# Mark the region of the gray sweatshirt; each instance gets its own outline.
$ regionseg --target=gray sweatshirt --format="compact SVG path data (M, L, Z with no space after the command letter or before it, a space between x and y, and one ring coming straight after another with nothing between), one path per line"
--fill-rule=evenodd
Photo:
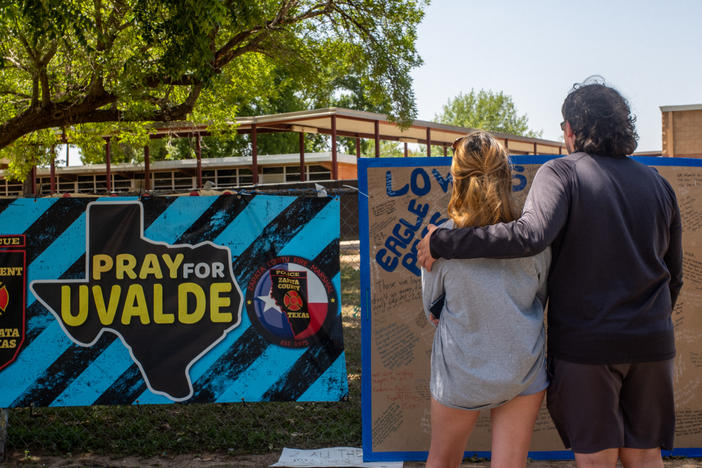
M511 259L475 259L437 260L430 273L422 268L422 289L424 310L429 318L429 306L445 291L445 302L434 338L431 360L431 393L435 399L446 406L467 409L479 409L495 407L517 396L528 387L545 364L545 339L543 313L546 296L546 286L551 255L549 248L534 256ZM449 221L441 227L452 228L453 222Z

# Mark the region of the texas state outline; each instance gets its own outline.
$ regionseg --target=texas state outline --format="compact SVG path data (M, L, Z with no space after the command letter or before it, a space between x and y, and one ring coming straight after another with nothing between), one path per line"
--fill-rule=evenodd
M232 269L231 252L228 247L217 245L208 240L195 245L185 244L171 244L151 240L143 236L143 205L138 201L97 201L89 203L86 209L86 224L85 277L81 279L35 280L30 283L30 289L35 296L54 316L68 338L79 346L88 347L95 345L105 332L110 332L116 335L128 351L133 362L137 365L149 391L177 402L187 400L193 395L193 387L190 375L190 369L193 365L226 337L227 333L240 325L242 318L243 296ZM91 261L93 254L91 250L91 240L96 245L96 231L109 235L115 231L125 230L126 241L121 245L136 244L144 247L144 252L161 250L184 253L184 258L195 258L200 253L206 251L211 254L208 258L219 256L226 265L225 270L228 277L227 281L234 284L230 294L233 321L215 327L211 323L206 332L213 337L203 339L204 348L198 352L199 347L195 346L195 350L179 359L183 362L175 364L175 370L169 370L166 365L172 357L164 356L155 360L151 357L150 350L142 349L138 334L124 332L125 326L120 323L112 326L90 323L83 328L67 326L60 313L60 302L56 304L56 297L47 297L47 293L58 293L59 299L61 286L65 285L74 286L76 291L80 285L93 285ZM134 221L133 217L138 216L138 227L126 220L113 227L98 223L98 218L108 210L125 210L126 217ZM178 380L178 390L164 389L163 382L167 380L170 384L173 371L181 376L173 376L173 380ZM147 336L149 343L167 339L157 333ZM162 369L154 368L152 360L164 365ZM94 312L87 317L93 322L97 320ZM175 347L175 353L185 353L182 347ZM144 357L144 353L149 355L148 363ZM108 245L112 238L103 241ZM164 302L173 298L166 298L164 293ZM183 325L173 324L173 328L178 327ZM200 282L207 285L207 279ZM179 379L184 375L185 382ZM72 294L71 300L77 295ZM165 378L159 373L165 373ZM139 333L148 331L144 329ZM133 236L138 233L138 238Z

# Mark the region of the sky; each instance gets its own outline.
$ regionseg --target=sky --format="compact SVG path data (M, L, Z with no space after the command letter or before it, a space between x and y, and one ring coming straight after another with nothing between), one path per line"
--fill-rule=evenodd
M543 139L561 141L561 104L574 83L581 82L590 75L600 75L629 101L637 122L637 129L640 137L637 151L662 150L660 106L694 104L702 104L702 35L699 30L702 19L702 0L620 0L576 2L549 0L435 0L425 9L425 16L418 30L417 50L425 63L412 73L419 120L432 121L449 99L472 90L489 89L510 95L520 115L527 114L530 129L543 131Z

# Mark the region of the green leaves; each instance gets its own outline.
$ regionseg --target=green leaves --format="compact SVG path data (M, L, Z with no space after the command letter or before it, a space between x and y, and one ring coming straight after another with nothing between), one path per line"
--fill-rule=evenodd
M530 130L528 126L528 119L526 115L519 115L510 95L506 95L501 91L497 92L482 90L476 93L473 89L467 94L460 94L443 105L442 113L435 117L437 121L447 124L529 137L540 137L543 132Z
M141 144L153 123L186 120L210 124L219 132L240 112L299 110L332 101L335 95L354 96L357 105L386 113L403 122L411 120L416 112L409 71L422 63L415 49L416 31L425 3L412 0L332 0L321 2L310 0L0 0L0 141L0 156L10 158L15 175L20 178L36 159L31 148L50 148L65 128L73 143L79 143L90 161L107 136L126 131L125 143Z

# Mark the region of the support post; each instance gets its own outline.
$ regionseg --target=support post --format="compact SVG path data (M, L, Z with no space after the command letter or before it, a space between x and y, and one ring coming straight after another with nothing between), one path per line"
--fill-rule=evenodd
M6 455L5 450L5 446L7 438L8 423L9 415L9 411L4 408L0 408L0 463L5 461Z
M105 145L106 155L105 159L106 163L106 186L107 192L109 195L112 191L111 176L111 141L110 137L106 137L106 147Z
M427 146L426 153L427 157L431 157L431 130L428 126L426 129L426 142Z
M148 144L144 146L144 191L151 191L150 170L150 148Z
M63 127L62 132L62 143L66 145L66 167L70 166L69 165L69 145L67 140L67 136L64 128Z
M374 127L375 149L375 156L376 158L380 157L380 143L379 126L379 122L377 119L374 123Z
M306 179L304 158L305 156L304 136L304 132L299 132L299 140L300 162L300 181L304 182Z
M55 169L55 146L53 146L51 151L50 172L50 195L54 195L54 194L56 190Z
M197 190L202 190L202 166L201 137L199 133L196 136L196 156L197 160L196 175L196 180Z
M258 154L257 141L257 130L256 125L257 124L253 123L251 129L252 153L252 180L254 185L258 185L258 169L257 158Z
M331 115L331 159L332 165L331 176L333 180L338 180L338 172L337 149L337 140L336 119L336 115Z
M31 186L32 194L33 196L37 196L37 169L36 165L32 167L31 174Z
M406 142L404 142L404 157L407 158L408 156L408 143Z
M359 159L361 158L361 152L360 137L357 136L355 139L355 144L356 158Z

